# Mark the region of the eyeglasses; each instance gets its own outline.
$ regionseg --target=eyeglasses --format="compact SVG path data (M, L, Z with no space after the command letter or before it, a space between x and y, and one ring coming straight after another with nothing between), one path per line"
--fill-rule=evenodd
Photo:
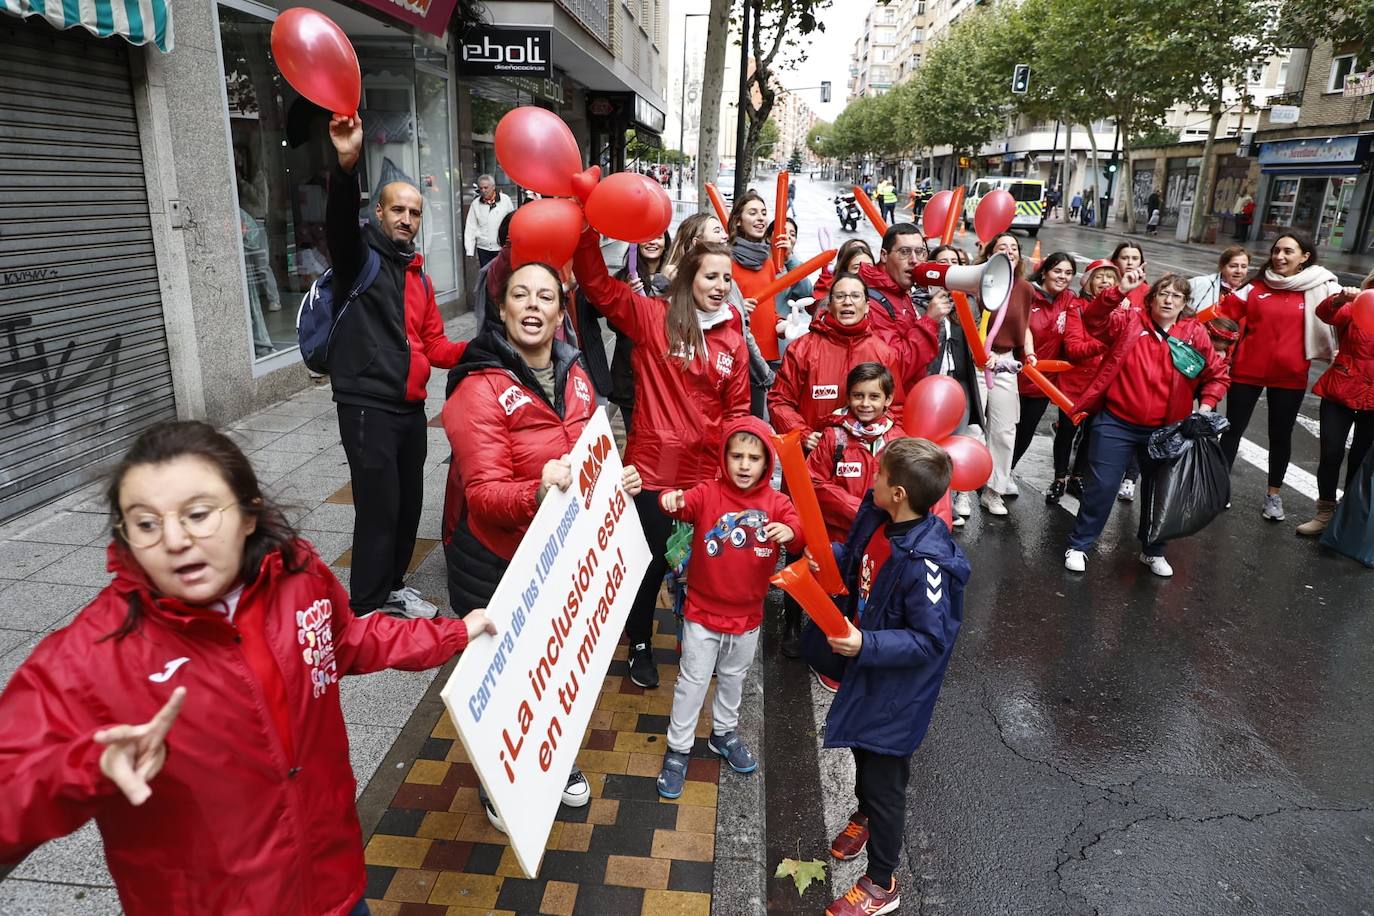
M911 247L904 247L891 250L893 254L906 260L919 259L925 258L928 254L928 249L923 247L919 248Z
M159 514L142 511L121 520L117 525L132 548L145 549L156 545L162 541L164 532L164 521L167 515L175 513L183 530L193 541L211 537L221 528L223 511L239 503L233 502L217 508L206 505L196 505L180 510Z
M1187 299L1188 297L1182 293L1171 290L1160 290L1154 295L1158 299L1163 299L1171 301L1182 301Z
M856 303L861 302L867 297L862 293L847 293L843 294L837 293L832 293L831 299L837 303L852 302Z

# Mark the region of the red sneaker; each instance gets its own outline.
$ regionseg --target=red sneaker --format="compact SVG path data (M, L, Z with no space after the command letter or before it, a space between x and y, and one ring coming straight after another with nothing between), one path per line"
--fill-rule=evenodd
M833 902L825 912L827 916L875 916L894 912L900 907L900 898L894 876L890 889L884 889L876 885L865 875L844 895Z
M833 694L838 692L840 682L819 673L820 672L814 672L818 682L822 688Z
M834 838L830 851L833 857L842 861L847 861L856 858L864 849L869 839L868 817L860 812L855 812L842 832Z

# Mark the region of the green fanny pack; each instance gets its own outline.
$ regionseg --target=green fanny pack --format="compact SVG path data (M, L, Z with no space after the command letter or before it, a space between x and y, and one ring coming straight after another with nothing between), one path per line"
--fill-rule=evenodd
M1189 344L1185 342L1172 337L1166 337L1174 366L1186 377L1190 379L1196 378L1206 365L1206 360L1199 351Z

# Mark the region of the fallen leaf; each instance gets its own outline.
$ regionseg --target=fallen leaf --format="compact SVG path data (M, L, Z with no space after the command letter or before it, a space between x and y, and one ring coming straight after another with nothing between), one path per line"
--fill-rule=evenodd
M797 888L798 894L802 895L813 881L822 883L826 878L825 873L826 863L820 860L801 861L790 858L784 858L780 863L775 873L774 878L792 877Z

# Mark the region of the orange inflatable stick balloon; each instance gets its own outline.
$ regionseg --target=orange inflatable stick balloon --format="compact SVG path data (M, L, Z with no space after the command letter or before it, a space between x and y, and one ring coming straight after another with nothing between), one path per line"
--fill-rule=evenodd
M827 594L843 594L848 593L830 548L830 542L800 443L800 430L793 430L781 435L772 435L773 443L779 457L788 491L801 518L804 538L820 568L819 581Z
M1042 373L1055 373L1068 371L1073 368L1072 364L1063 360L1054 360L1046 359L1037 361L1036 368Z
M946 220L940 243L947 246L953 243L955 233L962 215L966 193L965 187L961 185L955 189L946 214Z
M988 357L982 336L979 331L966 295L960 291L952 291L956 313L972 356L977 367L981 369L987 365Z
M705 187L708 197L719 221L728 232L728 211L725 207L719 191L713 183L707 183Z
M855 185L853 189L856 201L880 236L885 234L888 228L879 211L863 188Z
M1196 320L1204 324L1218 316L1219 311L1217 302L1198 311L1195 316Z
M812 573L808 559L804 558L785 567L771 578L771 583L782 589L796 601L828 637L842 637L847 634L849 625L840 611ZM825 552L830 553L827 545Z
M1081 421L1083 414L1075 414L1072 402L1052 383L1046 378L1036 366L1025 365L1022 370L1041 391L1045 393L1047 397L1077 424Z
M786 217L789 180L789 174L786 170L778 173L774 213L773 258L776 272L781 273L785 268L786 255L776 247L786 235L787 228Z
M760 301L765 300L789 288L805 277L819 270L831 262L837 254L837 249L830 249L815 256L799 266L778 277L765 286L753 292L752 298Z

